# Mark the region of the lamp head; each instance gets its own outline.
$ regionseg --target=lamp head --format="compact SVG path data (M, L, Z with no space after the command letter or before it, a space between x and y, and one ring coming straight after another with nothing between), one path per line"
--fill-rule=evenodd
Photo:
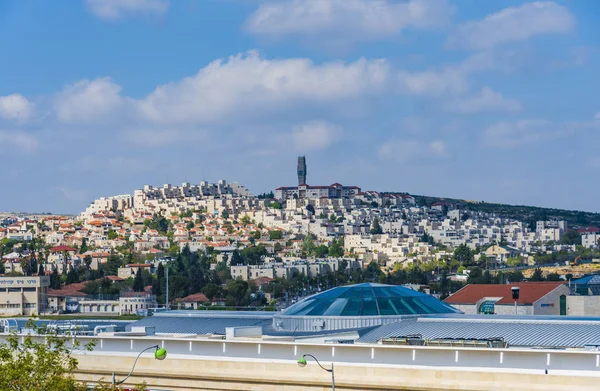
M167 351L163 348L157 348L154 354L155 359L160 360L164 360L167 356Z
M302 357L297 361L298 366L303 367L305 367L307 364L306 358Z
M514 287L511 287L512 295L512 297L514 300L518 300L520 295L520 287L516 286L512 286Z

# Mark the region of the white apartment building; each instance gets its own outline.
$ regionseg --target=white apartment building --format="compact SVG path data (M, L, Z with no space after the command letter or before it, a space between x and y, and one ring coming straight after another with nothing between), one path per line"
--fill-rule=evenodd
M581 236L582 244L584 247L589 248L595 248L599 247L600 243L600 234L598 233L587 233L589 234L584 234Z

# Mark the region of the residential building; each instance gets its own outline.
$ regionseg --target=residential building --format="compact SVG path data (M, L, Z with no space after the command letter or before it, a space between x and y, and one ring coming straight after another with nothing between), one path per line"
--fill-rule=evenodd
M118 268L118 277L125 279L130 278L135 278L136 274L137 274L138 270L146 270L152 273L154 272L154 268L153 264L148 263L146 264L128 264L124 267Z
M204 294L200 293L194 293L196 294L189 295L183 298L177 299L176 298L176 302L178 307L183 306L183 309L196 309L200 306L211 302Z

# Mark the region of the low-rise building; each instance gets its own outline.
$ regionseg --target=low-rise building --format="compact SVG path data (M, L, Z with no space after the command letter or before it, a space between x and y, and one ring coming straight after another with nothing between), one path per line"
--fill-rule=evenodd
M119 307L119 300L86 300L78 302L79 312L88 314L112 314L116 315L120 314Z
M37 315L46 310L46 303L49 284L50 286L50 277L45 276L39 277L0 277L0 315L5 316Z
M125 292L120 295L119 301L119 314L136 314L139 312L145 311L151 308L156 308L158 304L155 295L142 292Z
M443 301L468 314L533 315L567 315L567 298L570 289L562 282L523 282L510 284L470 284L464 287ZM512 297L512 287L519 287L519 299L515 301Z
M206 303L210 303L210 301L204 294L200 293L197 293L190 295L180 299L176 299L176 304L177 302L179 308L181 306L185 309L196 309L200 306Z

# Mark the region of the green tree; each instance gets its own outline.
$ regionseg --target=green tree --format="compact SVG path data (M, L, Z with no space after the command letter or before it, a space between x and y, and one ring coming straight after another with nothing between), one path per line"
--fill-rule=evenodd
M455 250L454 255L454 259L456 259L461 265L468 266L472 264L473 264L474 258L472 253L468 246L465 244L460 244Z
M221 216L224 220L228 220L229 218L229 213L227 209L225 209L221 212Z
M529 279L529 281L538 282L544 281L545 280L543 274L542 269L538 267L538 268L535 269L532 275Z
M562 279L558 273L550 273L546 276L546 280L549 281L562 281Z
M482 284L487 283L486 278L481 268L477 267L474 267L470 269L469 277L468 275L467 282L469 284ZM488 271L488 275L489 277L489 273Z
M138 269L135 276L133 286L133 290L136 292L143 292L144 290L144 283L142 275L142 271L140 267Z
M117 239L118 235L117 232L111 229L110 228L107 232L107 238L108 240L112 240Z
M82 241L82 243L79 251L80 253L84 253L88 251L87 240L87 238L83 238Z
M248 282L241 280L232 280L227 286L227 297L228 301L232 302L236 306L242 306L243 302L246 292L248 288Z
M573 230L568 230L563 236L560 241L561 245L562 244L570 245L581 244L581 240L580 235L577 231Z
M82 389L82 385L78 384L73 378L72 373L77 367L77 361L72 355L72 348L66 343L73 343L75 348L82 348L89 350L93 349L93 344L81 346L78 340L61 338L53 334L49 334L43 339L36 339L29 333L19 342L20 337L13 333L8 336L5 343L0 344L0 389L8 391L32 391L36 390L55 391L73 391ZM32 322L28 326L35 328Z
M74 267L71 267L66 277L66 283L67 285L79 282L79 277Z
M88 254L84 258L85 267L89 269L93 260L92 256Z
M193 229L195 225L193 221L189 221L186 225L186 229L189 230Z
M103 268L105 275L117 275L118 273L118 268L122 266L123 262L123 259L121 255L114 253L109 256L106 263L103 266Z
M271 230L273 231L269 231L269 239L272 240L279 240L283 238L283 234L282 231L278 230Z
M222 293L222 289L220 287L213 283L207 283L202 289L202 293L210 300L211 300L216 297Z
M302 247L304 251L305 251L310 255L313 253L316 247L312 235L309 234L304 238Z
M327 256L329 252L329 248L325 245L324 244L317 246L314 250L314 254L316 258L323 258Z
M282 209L282 206L279 202L275 201L274 201L269 204L270 209L271 208L276 209Z
M274 248L274 252L281 252L283 249L283 247L281 243L277 242L276 244L275 242Z
M344 256L344 252L343 239L337 240L334 239L331 244L329 248L329 256L337 258L342 257Z
M432 244L433 246L435 243L435 241L433 237L426 232L420 237L419 242Z
M154 229L158 231L160 233L164 235L166 234L169 228L169 222L164 216L157 214L155 214L152 219L148 219L144 221L144 225L150 229Z
M251 224L252 220L251 219L248 215L245 215L241 217L240 222L244 227L250 224Z
M506 260L506 264L509 266L513 266L512 267L521 265L523 262L523 257L519 256L514 258L509 258Z
M370 232L375 235L376 234L382 234L383 232L380 222L378 217L375 217L375 218L373 221Z
M56 266L55 266L52 273L50 277L50 288L58 290L59 289L61 289L62 282Z

